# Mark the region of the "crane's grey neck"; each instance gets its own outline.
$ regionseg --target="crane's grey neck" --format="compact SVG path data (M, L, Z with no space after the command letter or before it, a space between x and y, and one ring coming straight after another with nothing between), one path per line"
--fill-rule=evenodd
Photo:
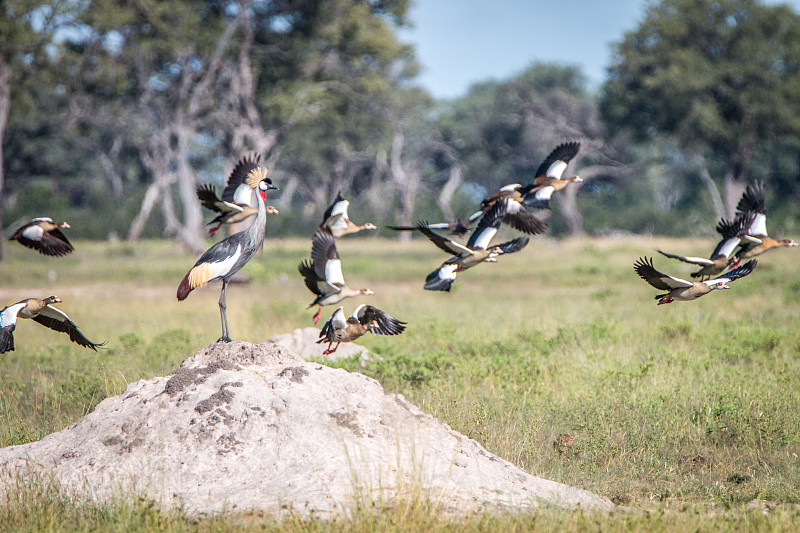
M265 233L267 214L265 204L259 190L256 188L257 208L257 212L254 223L246 230L248 234L249 240L255 248L259 248L263 243Z

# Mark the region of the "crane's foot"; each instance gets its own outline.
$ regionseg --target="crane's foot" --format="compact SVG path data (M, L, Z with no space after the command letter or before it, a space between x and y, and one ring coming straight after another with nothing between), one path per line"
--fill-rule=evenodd
M232 342L232 339L228 336L226 335L221 337L216 341L219 342L224 342L229 343L227 342Z

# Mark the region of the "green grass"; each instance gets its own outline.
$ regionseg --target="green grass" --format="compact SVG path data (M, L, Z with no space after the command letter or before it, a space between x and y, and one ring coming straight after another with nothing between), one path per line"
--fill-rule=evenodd
M654 289L636 277L632 261L659 248L703 256L715 243L658 238L563 241L535 238L524 251L460 274L451 294L422 291L423 278L447 257L421 238L405 244L372 237L339 239L338 246L349 285L374 289L377 295L344 302L346 311L367 301L410 324L401 337L364 336L362 343L382 357L364 364L347 359L334 364L369 375L494 452L536 475L584 488L646 513L588 514L548 510L532 515L497 514L458 519L438 516L424 499L330 523L293 517L277 522L262 516L226 516L200 520L155 509L146 502L100 506L71 501L53 489L39 486L22 489L27 496L0 507L0 529L25 530L235 530L504 530L693 531L699 529L789 530L800 517L800 327L800 275L796 250L777 250L761 257L755 273L695 302L656 306ZM0 306L31 296L59 295L61 306L93 341L107 340L108 348L95 353L29 321L20 321L15 334L17 350L0 357L0 447L30 442L77 421L105 397L120 393L129 382L169 373L185 358L219 337L218 283L192 293L184 303L175 301L177 284L196 259L163 240L138 244L77 242L74 255L54 260L10 244L0 268ZM309 253L309 240L271 240L245 270L254 280L248 285L232 285L228 294L230 332L236 338L255 342L311 324L310 295L296 271L297 263ZM658 256L656 267L686 278L691 267ZM743 510L752 499L775 501L778 508L766 514ZM575 438L570 447L555 445L561 433Z

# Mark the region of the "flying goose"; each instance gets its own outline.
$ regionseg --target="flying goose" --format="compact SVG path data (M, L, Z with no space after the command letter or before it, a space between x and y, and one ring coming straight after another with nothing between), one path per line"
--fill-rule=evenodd
M366 223L360 226L355 224L349 219L348 212L349 202L343 198L340 191L332 202L325 211L320 228L327 228L334 237L339 237L349 234L356 233L363 230L373 230L377 228L373 223Z
M257 215L258 206L253 189L247 185L246 178L251 171L259 167L260 154L241 157L231 172L226 183L222 198L217 197L214 187L209 184L201 185L196 190L197 196L203 206L217 214L215 218L210 221L207 225L218 224L208 230L209 236L213 236L217 234L222 224L232 224L241 222ZM272 206L266 206L266 212L270 214L278 214L278 210ZM266 191L259 191L262 199L266 203Z
M345 318L342 306L338 307L322 327L317 344L328 342L328 348L323 351L323 356L335 352L341 342L352 342L368 332L377 335L396 335L404 332L406 323L398 320L379 309L370 305L362 304L357 307L349 317ZM337 346L331 348L335 341Z
M64 313L50 304L62 302L57 296L50 296L44 299L28 298L6 307L0 313L0 354L15 350L13 333L15 329L17 318L32 319L42 325L56 331L67 333L71 341L81 346L95 350L106 343L95 343L86 338L73 321Z
M450 290L458 272L465 270L483 262L496 262L499 255L516 252L524 248L529 243L529 237L525 236L494 246L490 247L490 242L497 232L505 214L506 203L499 202L495 204L490 211L483 216L466 245L462 245L452 240L435 233L424 223L417 224L417 229L425 235L438 247L453 256L428 275L424 286L426 290L446 291Z
M503 187L496 192L488 196L481 202L480 209L468 218L468 224L480 217L486 215L497 205L501 204L505 214L502 220L508 225L517 230L527 234L534 235L542 233L546 230L547 225L526 209L524 202L528 187L515 183Z
M298 265L298 269L307 287L317 298L307 307L320 306L313 318L315 324L319 321L323 306L336 304L346 298L361 295L374 295L373 291L367 288L359 289L353 289L347 286L343 277L340 257L337 251L333 235L327 227L320 227L315 233L312 239L311 261L304 260Z
M177 299L182 302L193 290L219 278L222 282L221 296L218 303L222 322L222 335L217 341L230 342L226 313L226 290L231 277L243 267L263 244L266 226L266 209L261 192L276 188L267 176L267 168L257 167L248 172L244 182L250 189L259 191L256 198L258 208L255 220L251 226L216 243L202 255L184 277L177 290Z
M790 239L776 240L768 235L766 227L765 192L764 182L759 181L748 185L737 205L737 215L754 213L755 215L748 231L749 235L754 238L742 245L736 254L737 258L741 260L757 256L771 249L779 247L799 247L799 244Z
M197 188L196 193L203 206L208 209L217 213L216 217L206 224L209 225L218 224L214 227L209 228L208 233L210 237L216 235L223 224L233 224L242 222L253 216L257 215L258 210L257 206L243 205L225 201L217 197L216 193L212 185L206 184ZM279 214L279 210L272 206L265 206L266 212L275 215ZM262 195L262 200L266 200L265 191L261 191Z
M562 175L573 157L577 154L580 148L580 142L573 142L561 143L552 151L537 169L533 185L528 187L523 202L528 207L548 209L549 201L553 193L563 190L570 183L579 183L584 181L578 175L566 178Z
M15 240L27 247L36 250L41 254L53 256L62 256L71 253L74 249L65 235L61 232L61 228L71 228L67 222L63 222L56 224L50 217L40 217L33 219L22 226L11 236L9 240Z
M741 266L719 277L701 282L693 282L670 276L654 269L652 258L639 258L634 265L634 269L639 276L655 288L668 291L666 294L659 294L654 298L659 300L658 305L670 303L677 300L684 301L694 300L716 289L729 289L729 283L749 274L754 270L757 264L757 260L752 260Z
M688 263L703 266L700 270L691 274L692 277L699 277L703 281L721 273L727 268L737 268L741 260L732 254L743 238L748 238L747 233L753 217L742 215L736 217L732 222L721 218L715 230L723 236L708 259L691 256L683 256L669 253L658 250L662 255Z

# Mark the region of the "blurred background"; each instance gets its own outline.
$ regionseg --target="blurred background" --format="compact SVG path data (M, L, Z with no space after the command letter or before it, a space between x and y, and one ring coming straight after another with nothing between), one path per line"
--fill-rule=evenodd
M394 0L3 0L0 7L0 226L3 236L30 217L47 216L71 223L70 237L97 240L172 237L196 253L205 249L203 222L211 218L196 201L195 186L210 182L220 190L239 156L259 152L280 192L269 201L282 211L270 220L267 236L310 235L338 190L352 203L350 213L355 222L406 223L468 216L484 194L508 183L529 183L542 159L559 143L578 139L583 147L568 171L586 180L556 196L548 222L554 235L657 234L675 236L713 236L717 218L731 215L747 181L765 180L770 233L786 237L800 232L800 19L796 4L745 0L684 0L597 2Z

